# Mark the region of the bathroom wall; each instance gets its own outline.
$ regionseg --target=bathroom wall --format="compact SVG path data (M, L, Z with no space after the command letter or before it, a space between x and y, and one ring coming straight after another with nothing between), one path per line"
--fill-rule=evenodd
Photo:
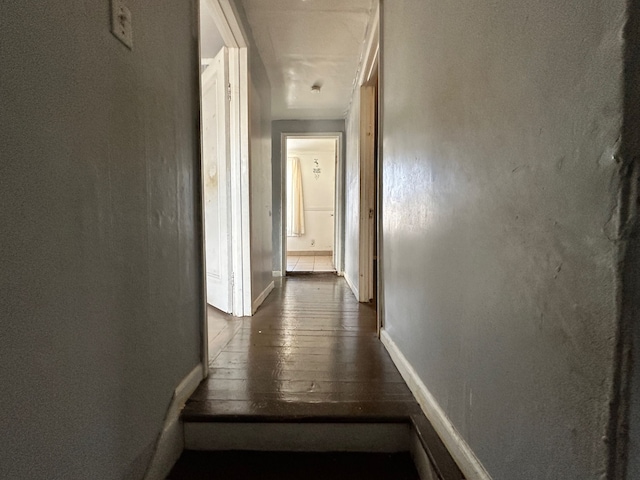
M335 147L328 151L304 151L288 150L288 171L290 171L292 156L300 159L302 176L305 220L305 234L298 237L287 237L287 252L292 253L303 251L312 252L316 251L333 252L334 242L334 224L335 178ZM334 141L329 141L329 147L332 143L336 145Z

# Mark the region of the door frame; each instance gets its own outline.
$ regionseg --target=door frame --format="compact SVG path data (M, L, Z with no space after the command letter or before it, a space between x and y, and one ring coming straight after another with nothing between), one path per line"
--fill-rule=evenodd
M344 183L343 132L314 132L310 133L290 132L281 132L281 196L280 200L281 224L281 262L280 269L282 276L286 276L287 256L287 245L286 224L287 214L286 210L287 200L286 184L287 164L287 138L337 138L336 153L334 207L334 261L337 275L344 276Z
M381 255L381 211L380 204L382 179L381 144L379 133L380 106L379 97L381 79L379 66L380 48L380 2L377 2L365 48L362 65L359 72L357 86L360 97L359 126L359 164L360 168L359 227L359 269L358 301L367 303L373 298L374 290L377 294L376 302L378 315L377 325L379 333L383 320L383 309L381 303L383 296L381 285L382 262ZM373 285L374 277L373 262L377 257L377 289ZM378 155L378 169L374 169L374 158ZM374 219L377 219L377 232L374 228ZM377 243L377 249L373 246Z
M228 91L230 106L229 154L230 158L230 203L231 225L229 238L231 254L232 316L251 316L250 217L249 176L249 96L248 37L240 21L238 13L230 0L201 0L208 4L214 14L214 20L228 52L229 64L229 80ZM201 356L204 377L208 376L208 324L206 290L206 246L204 232L204 179L202 159L203 136L202 131L202 79L200 69L202 40L200 36L200 2L196 0L197 33L198 97L200 161L197 168L200 179L199 205L201 254L201 289L202 306L201 331L202 335Z
M360 144L359 153L360 196L359 229L359 275L358 297L359 302L368 302L372 300L374 291L373 284L373 262L375 254L374 247L374 215L376 215L375 196L376 185L374 165L377 146L375 127L376 123L376 89L374 85L365 84L360 87L360 117L359 140Z

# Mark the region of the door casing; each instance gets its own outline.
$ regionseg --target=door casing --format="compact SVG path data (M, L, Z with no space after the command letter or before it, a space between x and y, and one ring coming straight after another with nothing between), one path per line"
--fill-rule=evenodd
M230 0L201 0L206 2L214 13L214 20L228 52L229 68L229 152L230 157L229 174L229 205L231 216L229 241L231 253L232 312L233 316L250 316L251 312L250 216L249 177L249 96L248 37L241 24L238 13ZM201 360L205 378L208 374L208 331L206 291L206 270L204 265L206 257L206 248L203 227L200 234L203 263L201 273L201 321L202 329ZM204 176L202 161L202 128L200 128L200 195L199 214L204 226L203 187ZM198 33L197 64L200 65L202 39ZM202 78L198 71L198 85L199 99L202 99ZM197 18L200 23L200 3L196 2ZM201 106L199 102L200 122L202 126L202 117ZM199 24L196 31L200 32Z
M343 149L343 132L319 132L307 133L283 132L281 135L281 186L280 211L282 212L281 237L281 260L280 271L284 277L286 273L287 240L286 231L286 207L287 203L286 188L287 142L287 138L316 138L320 137L325 138L332 137L337 139L336 150L337 157L335 175L334 224L334 265L336 269L336 273L341 277L344 273L344 246L343 242L344 234L344 198Z

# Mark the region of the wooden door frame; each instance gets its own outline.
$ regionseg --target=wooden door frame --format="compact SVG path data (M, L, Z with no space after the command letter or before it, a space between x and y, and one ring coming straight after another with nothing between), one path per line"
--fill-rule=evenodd
M231 247L232 313L235 316L251 316L250 213L249 180L249 96L248 37L240 21L238 13L230 0L203 0L210 6L214 14L214 20L225 45L228 49L229 69L230 128L229 132L230 162L230 207L231 225L229 239ZM200 179L199 206L199 214L201 225L200 235L202 262L201 270L202 326L201 359L204 377L208 376L208 327L206 291L206 271L205 267L206 249L204 234L204 206L203 202L204 182L202 159L202 149L203 145L201 100L202 96L202 78L198 69L198 96L200 160L198 167ZM202 40L200 36L200 2L196 0L197 26L197 64L200 69Z
M378 241L378 252L374 251L374 236L379 234L374 229L374 216L380 218L379 208L375 201L375 193L379 186L379 181L374 170L374 156L378 154L379 139L377 135L376 128L379 107L375 84L379 78L378 73L380 42L380 8L377 4L369 31L362 63L358 78L358 94L360 98L359 125L359 167L360 182L359 215L359 254L358 263L359 267L358 298L359 302L368 302L372 299L374 291L373 284L373 264L374 256L378 257L378 279L380 268L380 245ZM378 327L380 327L380 315L378 315ZM380 171L380 161L377 169ZM380 221L377 228L380 229Z
M360 87L360 139L359 158L360 192L359 233L359 270L358 301L363 302L368 302L372 300L374 290L373 285L374 233L374 217L376 213L375 200L375 186L374 158L376 154L376 90L374 85L366 84Z
M334 253L336 273L341 277L344 273L344 177L343 166L344 162L343 153L343 132L281 132L281 194L280 198L281 224L281 262L280 269L282 276L286 276L287 252L286 220L287 216L286 208L287 202L286 182L287 166L287 138L337 138L336 151L337 161L335 167L334 225Z

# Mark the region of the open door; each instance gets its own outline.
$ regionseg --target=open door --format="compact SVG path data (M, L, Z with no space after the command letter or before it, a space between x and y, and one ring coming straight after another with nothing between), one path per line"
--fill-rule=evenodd
M377 306L378 300L377 284L378 264L377 223L379 213L377 209L378 193L377 189L378 163L378 94L379 82L378 71L380 47L379 32L380 5L378 3L373 17L370 32L367 39L361 72L358 79L359 91L359 109L358 113L359 129L359 178L360 182L358 235L359 239L358 251L359 255L358 262L359 279L357 291L358 301L363 302L374 301Z
M374 300L374 277L376 256L375 249L376 182L375 177L376 155L377 151L376 108L377 94L375 81L372 85L365 85L360 88L360 212L359 239L359 269L360 273L359 290L359 302L368 302Z
M228 50L224 46L211 63L207 66L202 75L202 159L204 210L204 232L205 236L207 303L226 313L232 313L231 251L230 181L229 130L229 101L227 92L228 78Z

